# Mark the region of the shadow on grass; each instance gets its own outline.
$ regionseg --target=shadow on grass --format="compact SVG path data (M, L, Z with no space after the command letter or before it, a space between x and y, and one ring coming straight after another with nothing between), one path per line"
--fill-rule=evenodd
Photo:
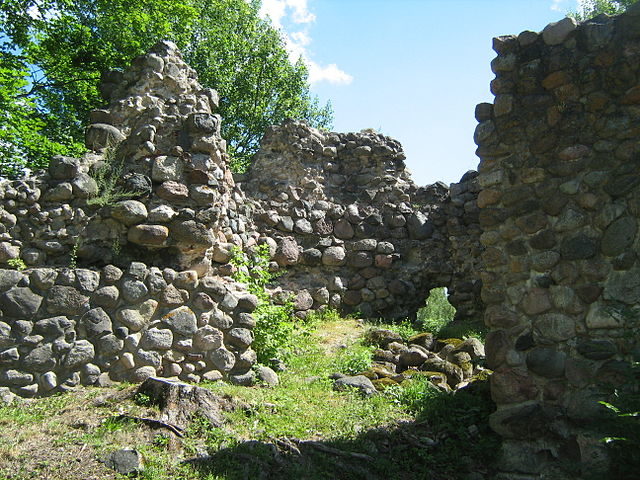
M491 479L495 473L492 466L498 453L499 439L488 427L488 416L491 410L487 389L483 386L477 391L461 391L454 395L443 396L440 400L431 403L425 411L418 412L417 420L363 432L355 438L314 441L282 438L269 441L248 441L220 449L207 456L185 461L203 478L212 475L230 480L273 480L277 479L340 480L368 480L383 479L412 480Z

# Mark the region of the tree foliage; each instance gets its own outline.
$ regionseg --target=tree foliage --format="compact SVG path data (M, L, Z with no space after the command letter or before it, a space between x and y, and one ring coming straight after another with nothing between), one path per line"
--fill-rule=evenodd
M331 121L331 106L320 107L316 98L310 94L306 67L302 61L291 63L279 31L258 15L260 0L127 0L4 0L0 5L0 62L1 72L0 101L5 110L11 112L9 120L0 118L0 148L13 151L10 156L0 150L2 158L33 167L45 166L50 153L72 153L80 148L89 112L103 103L98 90L100 79L108 70L125 69L134 57L144 53L157 41L167 39L174 41L183 52L185 59L198 72L202 85L218 90L221 98L219 113L224 117L223 132L237 168L246 167L268 125L279 123L289 117L304 119L315 127L327 127Z
M583 21L601 14L614 15L621 13L638 0L578 0L579 7L577 12L572 12L568 14L577 20Z

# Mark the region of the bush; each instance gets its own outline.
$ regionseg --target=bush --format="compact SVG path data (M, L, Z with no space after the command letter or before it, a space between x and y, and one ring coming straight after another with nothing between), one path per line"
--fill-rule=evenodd
M417 320L422 330L430 332L437 336L443 328L453 320L456 312L455 308L449 303L446 295L445 288L440 287L431 289L424 308L419 310Z
M355 346L340 353L337 358L335 364L335 368L340 372L349 375L354 375L367 370L371 367L372 361L372 353L371 348L363 346Z

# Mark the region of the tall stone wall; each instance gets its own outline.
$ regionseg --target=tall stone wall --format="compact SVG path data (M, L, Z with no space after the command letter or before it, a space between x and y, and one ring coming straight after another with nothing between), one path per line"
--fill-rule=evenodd
M243 195L235 186L227 164L225 141L220 136L220 117L214 114L218 94L201 87L173 44L163 41L148 54L137 59L128 71L112 75L102 89L109 107L92 112L85 142L91 151L79 159L54 157L47 171L19 181L0 180L0 271L0 385L25 396L61 391L76 385L124 381L141 381L152 374L191 381L225 378L240 384L251 384L256 354L250 347L257 299L229 277L230 245L249 248L259 235L248 230ZM5 269L18 259L29 267L22 272Z
M405 157L399 142L372 131L345 134L322 132L297 122L288 122L267 132L249 173L244 176L241 186L246 195L258 203L255 217L259 231L273 242L274 259L286 273L277 279L279 287L298 293L297 306L309 308L327 305L349 312L357 311L366 317L404 318L413 316L424 303L431 287L448 286L451 301L458 308L460 317L479 316L479 281L473 265L473 258L478 258L479 234L476 200L478 187L474 171L468 174L450 191L442 182L420 188L414 184L404 164Z
M475 135L480 158L479 201L484 263L482 299L486 305L485 321L492 331L487 339L487 360L494 373L491 378L492 396L499 409L490 417L493 428L505 438L501 465L505 479L572 478L606 471L606 457L602 455L601 435L592 431L604 409L597 401L608 400L614 388L625 388L631 361L640 357L640 277L638 220L640 209L640 4L618 17L600 16L579 25L569 18L548 26L540 34L529 31L493 40L498 57L491 64L496 77L491 85L495 103L478 105L476 113L479 123ZM562 462L583 472L563 473Z

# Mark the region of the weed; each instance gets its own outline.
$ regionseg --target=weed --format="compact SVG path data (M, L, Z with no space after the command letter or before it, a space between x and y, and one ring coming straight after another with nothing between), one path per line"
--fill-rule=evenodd
M435 386L424 376L416 375L416 376L404 382L403 385L391 386L385 389L384 394L390 398L392 402L405 408L411 413L416 414L424 411L432 401L444 393Z
M628 380L623 389L614 391L612 402L599 402L608 409L609 413L608 419L599 423L600 431L606 435L602 440L607 446L612 458L611 474L617 479L623 480L637 478L637 474L640 467L640 459L637 454L640 447L640 362L632 363Z
M19 258L14 258L7 260L7 262L8 266L16 270L21 271L27 268L27 266L23 260Z
M256 325L253 330L254 338L252 345L257 354L258 362L267 364L271 358L285 359L292 355L295 349L297 337L305 332L298 323L293 321L293 304L290 300L281 305L273 303L265 287L275 275L268 270L269 260L269 254L268 245L264 244L257 247L249 256L236 247L233 248L231 262L236 268L233 278L237 281L245 284L249 292L257 296L259 300L259 305L253 314L256 320Z
M106 206L114 205L118 201L132 196L133 192L127 191L118 186L118 182L122 178L124 171L124 159L118 156L118 151L119 143L105 147L102 165L94 170L92 176L96 182L97 186L97 194L87 199L87 205Z
M134 398L134 402L138 405L148 407L152 405L152 400L150 396L144 393L140 392L139 392L135 394Z
M75 241L70 252L69 268L73 269L77 268L78 252L78 251L82 244L82 239L79 235Z
M335 361L335 368L340 372L349 375L353 375L367 370L371 367L372 361L372 349L373 348L361 345L357 345L349 349L345 349L338 354Z

